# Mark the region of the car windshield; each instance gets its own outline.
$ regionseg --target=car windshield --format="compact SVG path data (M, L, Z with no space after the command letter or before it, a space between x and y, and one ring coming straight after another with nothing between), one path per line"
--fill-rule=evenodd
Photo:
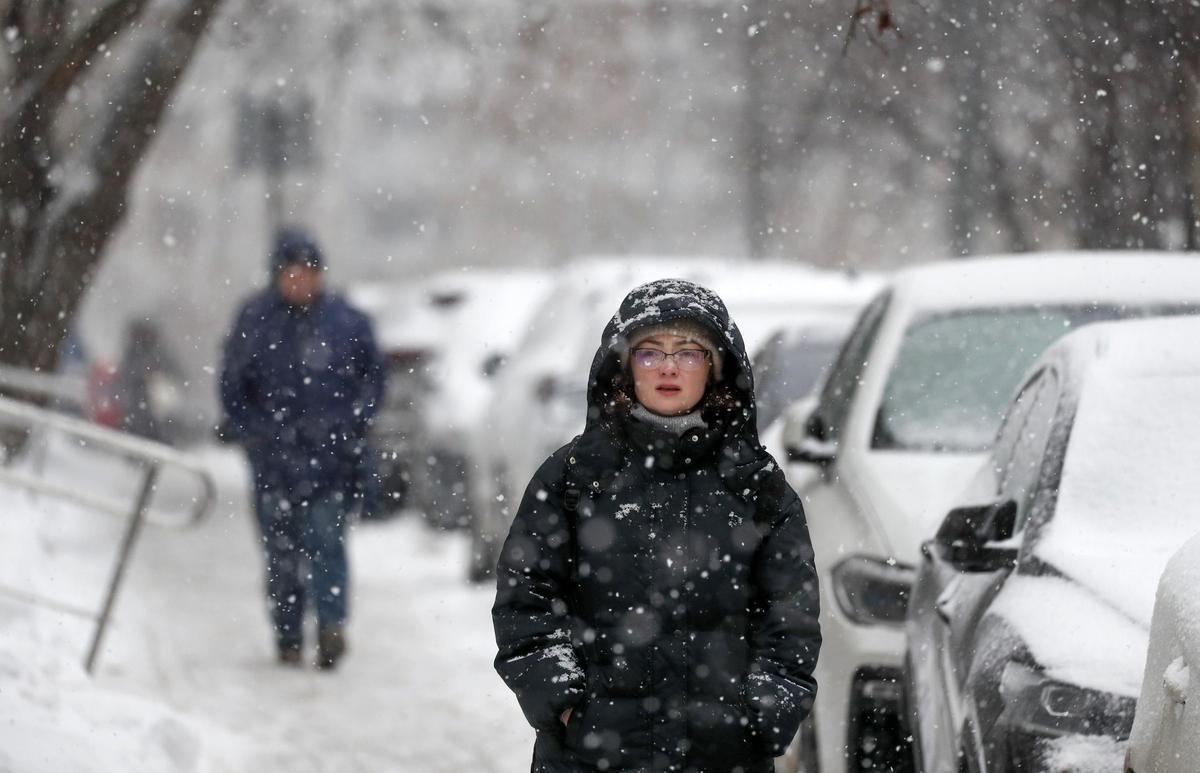
M1050 344L1074 328L1093 322L1137 316L1182 313L1188 309L1102 306L1019 307L926 315L914 321L906 332L878 410L872 448L944 452L979 452L989 448L1005 411L1022 376Z

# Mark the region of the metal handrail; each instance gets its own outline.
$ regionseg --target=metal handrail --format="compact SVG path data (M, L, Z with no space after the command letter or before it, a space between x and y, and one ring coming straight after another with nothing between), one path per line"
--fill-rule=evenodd
M0 481L72 501L93 509L127 515L129 520L124 533L94 634L84 661L85 671L92 673L124 573L141 527L147 518L156 483L162 470L167 467L178 468L191 475L199 482L199 493L186 519L174 525L195 525L207 514L216 497L216 486L208 469L193 457L161 443L103 427L41 407L0 396L0 423L53 430L74 436L94 448L109 451L140 463L144 471L140 491L132 509L122 508L110 500L90 495L83 491L0 467Z
M93 444L98 447L117 452L123 456L160 467L172 467L181 469L195 477L200 484L200 492L183 525L191 525L199 521L207 511L215 497L216 487L207 468L192 456L162 443L97 425L91 422L9 398L0 396L0 423L15 424L57 430ZM68 499L86 507L118 515L128 515L128 509L110 500L33 476L0 467L0 480L37 492Z
M77 406L85 404L87 392L87 379L81 375L77 375L33 370L0 363L0 388L61 401Z

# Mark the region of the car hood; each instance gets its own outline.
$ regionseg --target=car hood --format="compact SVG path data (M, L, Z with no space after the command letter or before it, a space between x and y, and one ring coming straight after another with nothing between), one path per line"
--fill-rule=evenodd
M985 454L926 453L905 451L871 451L859 459L860 474L850 476L852 493L859 499L859 504L869 516L893 556L902 563L914 564L919 554L920 544L933 536L945 515L986 458Z
M1116 606L1078 583L1064 577L1017 574L1011 576L991 606L991 613L1000 616L1022 640L1032 657L1042 666L1049 677L1063 682L1119 695L1136 697L1140 690L1149 642L1149 628L1118 610Z

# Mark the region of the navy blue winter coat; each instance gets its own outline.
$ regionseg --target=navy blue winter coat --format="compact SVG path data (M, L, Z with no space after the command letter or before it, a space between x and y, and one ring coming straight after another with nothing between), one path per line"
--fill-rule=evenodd
M816 688L813 672L820 644L817 578L802 504L756 436L752 375L741 336L718 296L689 282L665 280L634 289L607 327L592 367L585 432L544 462L526 491L500 555L493 617L499 650L494 664L538 733L532 768L535 773L576 773L582 771L673 771L677 773L769 773L810 709ZM674 435L636 419L622 356L636 328L683 317L709 327L725 352L722 380L709 386L700 408L707 426ZM565 727L558 717L567 708L574 710Z
M220 387L223 406L236 437L246 448L259 490L277 491L297 500L340 493L349 495L361 484L366 463L365 440L368 425L382 400L385 372L368 318L335 294L323 292L307 307L292 306L271 286L246 301L226 345Z

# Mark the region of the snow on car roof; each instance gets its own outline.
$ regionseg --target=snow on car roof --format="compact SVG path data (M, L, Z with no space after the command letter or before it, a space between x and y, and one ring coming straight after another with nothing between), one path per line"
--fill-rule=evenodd
M605 323L625 295L637 285L663 278L684 278L715 290L723 299L743 333L749 351L757 347L771 329L788 320L819 309L853 309L865 303L883 284L878 275L849 275L818 269L804 263L783 261L756 261L708 256L668 255L630 255L622 256L584 256L563 266L541 316L558 315L536 333L542 345L529 339L521 348L530 355L522 366L557 372L586 381L587 368ZM574 350L572 355L564 357L563 346Z
M427 349L440 345L458 322L461 307L475 305L485 296L492 305L492 310L504 319L514 316L521 303L537 303L541 295L530 301L515 296L540 292L540 287L550 283L547 272L525 269L499 268L471 268L444 272L404 282L361 283L349 289L347 295L373 318L378 346L384 349ZM492 324L476 327L475 335L485 337L485 347L501 346L516 335L512 324L493 318Z
M1024 305L1033 303L1106 302L1134 303L1161 300L1192 300L1200 298L1200 261L1197 256L1177 253L1119 252L1047 252L1024 256L993 256L923 264L899 270L894 276L893 291L915 307L930 310Z
M567 269L573 278L610 278L622 269L639 279L626 290L647 281L665 278L686 278L716 291L729 305L737 300L753 298L765 303L804 302L843 305L865 304L884 284L881 275L870 273L852 273L833 271L794 261L682 255L632 255L628 256L586 256L568 264Z

